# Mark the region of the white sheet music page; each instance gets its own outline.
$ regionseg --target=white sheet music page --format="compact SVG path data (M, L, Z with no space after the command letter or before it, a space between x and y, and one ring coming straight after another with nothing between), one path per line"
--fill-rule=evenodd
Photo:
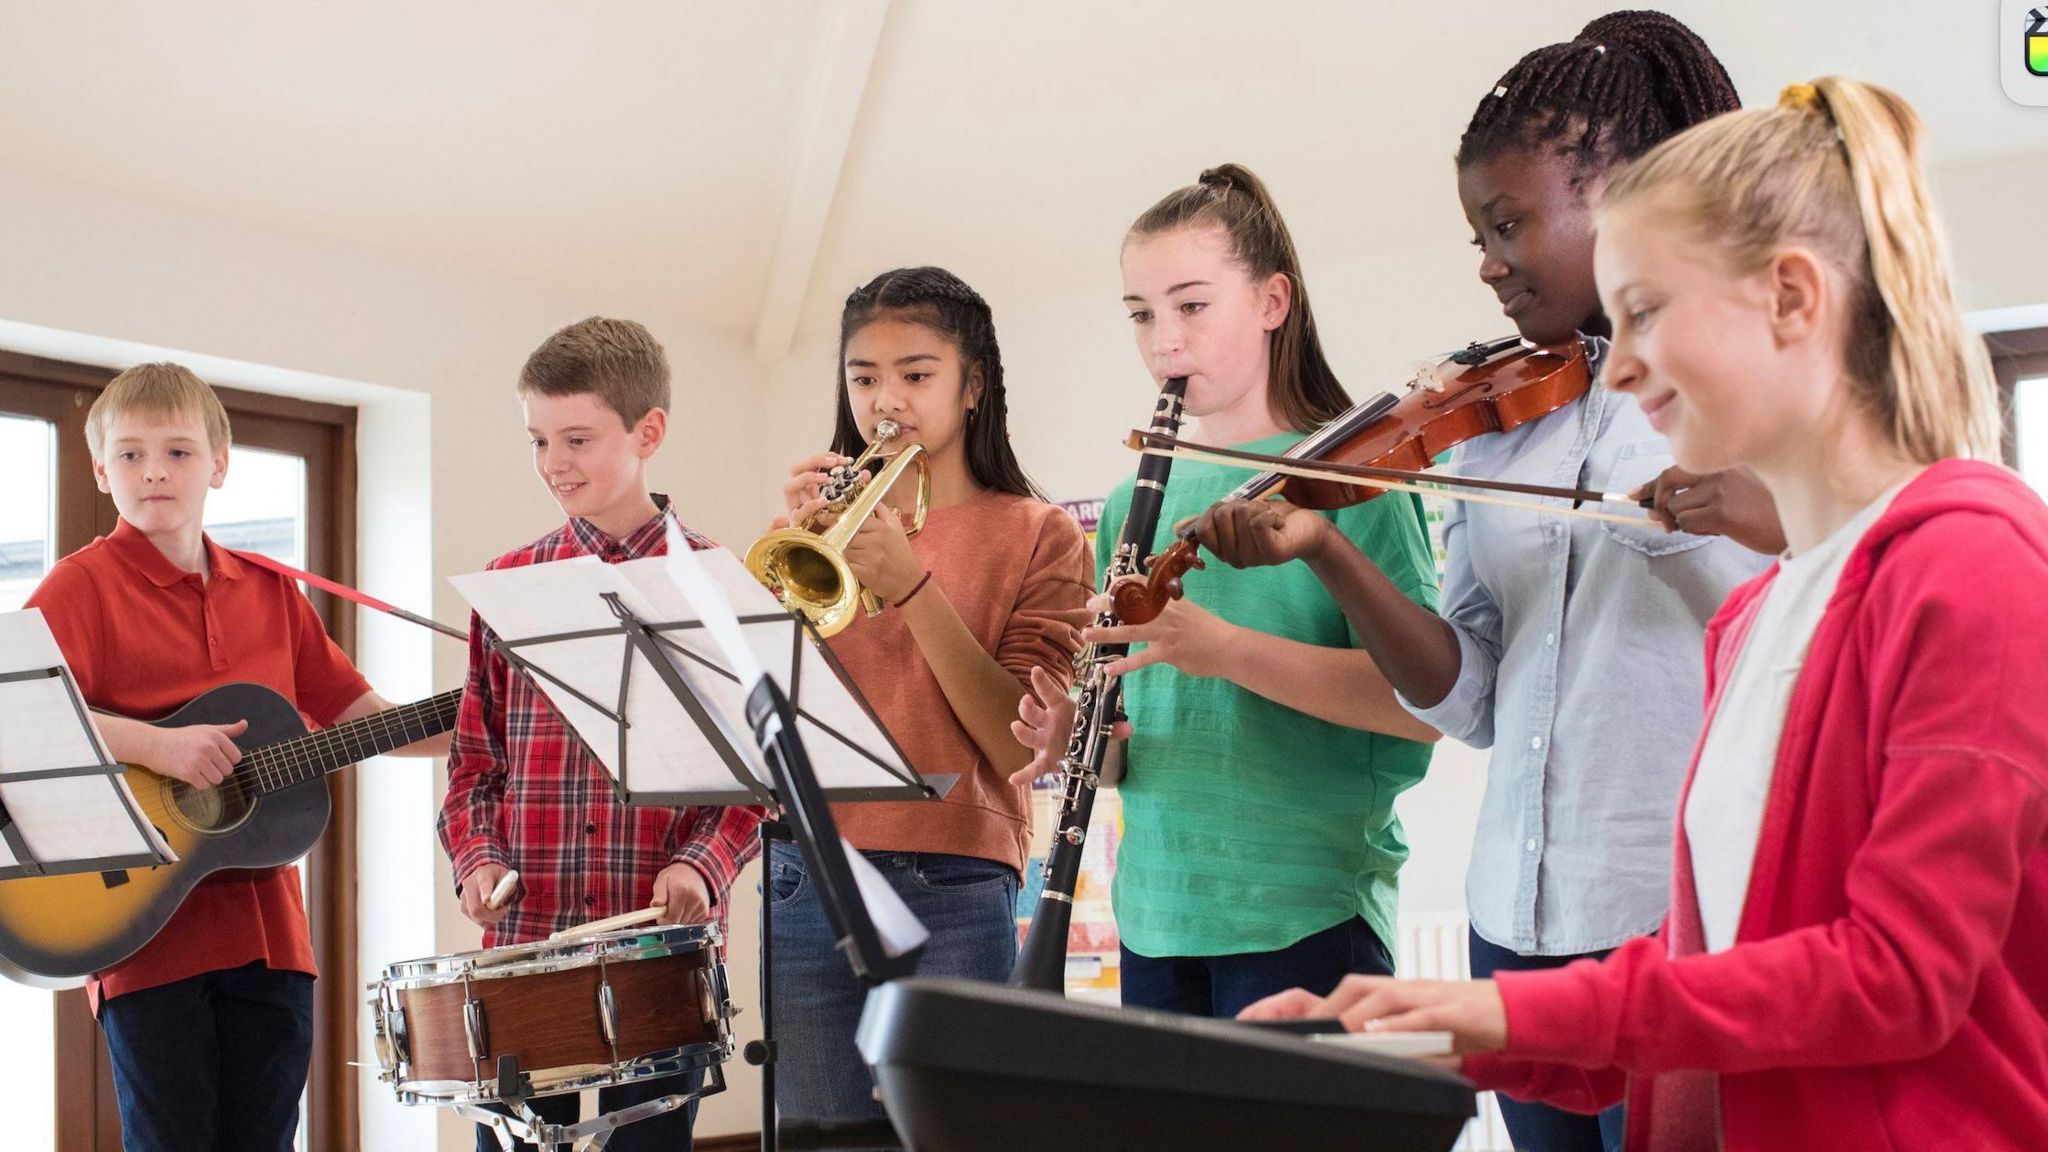
M734 605L748 605L749 614L782 611L781 605L723 548L699 554L690 548L672 518L668 527L669 552L665 572L706 625L705 630L737 676L737 683L747 692L767 674L744 633ZM930 934L871 862L842 836L841 847L883 948L892 959L922 946ZM832 675L830 668L821 661L807 675ZM814 656L807 641L802 651ZM806 753L811 752L811 741L805 740Z
M107 762L97 729L80 723L77 710L60 677L50 677L0 683L0 797L13 817L30 854L46 864L155 854L167 860L177 859L149 821L130 814L139 811L125 778L98 774L8 782L9 775L101 765ZM0 614L0 674L31 671L67 665L39 608ZM0 840L0 868L19 863L4 841Z
M706 626L667 632L663 636L686 654L677 664L691 666L694 683L728 712L737 731L746 732L745 697L762 672L775 678L799 712L798 727L821 788L828 790L899 786L912 774L886 735L794 618L728 549L716 548L632 561L617 566L658 619L701 621ZM745 639L743 645L733 642L735 630Z
M665 572L701 621L734 672L741 688L749 693L765 673L756 655L746 641L734 604L751 600L758 611L779 608L772 595L741 568L753 590L723 587L682 533L678 519L670 515L665 524L667 551Z
M617 713L622 672L627 683L626 784L635 794L731 792L740 788L724 758L643 654L631 648L606 595L657 631L659 650L716 711L714 731L756 778L767 778L745 718L745 692L733 662L715 641L712 628L670 574L670 557L651 557L613 565L589 556L453 577L451 582L502 641L537 670L532 681L615 777L621 772ZM910 774L891 744L809 642L793 643L795 622L728 551L718 549L688 554L724 599L755 663L785 684L802 712L799 724L821 785L828 790L903 787ZM801 676L791 678L792 652L802 653Z
M922 945L929 938L929 932L865 855L842 837L841 845L880 941L890 958L899 957Z

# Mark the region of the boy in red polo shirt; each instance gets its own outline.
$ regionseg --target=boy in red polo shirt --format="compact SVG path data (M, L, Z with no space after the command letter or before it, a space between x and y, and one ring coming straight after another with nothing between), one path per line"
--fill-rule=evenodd
M207 492L225 482L231 437L227 414L210 387L182 366L161 362L129 369L111 381L88 413L86 431L98 488L111 496L121 517L115 531L59 561L26 603L43 611L89 705L105 713L95 718L112 756L199 787L218 785L242 757L233 740L247 724L161 728L125 717L164 716L210 688L233 682L258 682L291 700L312 726L324 726L389 708L336 646L294 581L242 560L204 535L202 519ZM291 1149L311 1051L314 965L297 867L219 871L198 884L156 937L133 956L94 977L88 991L109 1046L126 1149L168 1152ZM404 752L427 756L446 749L444 738L415 744Z
M615 799L609 777L528 679L514 676L480 621L472 617L469 671L448 765L449 786L440 817L440 839L452 862L465 916L484 927L486 946L531 942L585 922L660 904L665 924L711 920L746 859L756 851L757 807L628 808ZM650 493L644 469L665 438L671 379L664 350L638 323L594 317L562 329L531 354L517 383L536 471L570 521L544 536L489 563L492 570L595 554L610 563L666 554L666 496ZM689 1152L695 1105L619 1128L606 1146L614 1152ZM602 1089L598 1105L607 1113L680 1090L685 1080L679 1076ZM533 1100L530 1107L550 1123L573 1124L579 1113L578 1096L571 1094ZM498 909L485 902L510 868L521 873L516 894ZM478 1152L497 1152L497 1140L480 1125ZM716 546L685 528L694 548Z

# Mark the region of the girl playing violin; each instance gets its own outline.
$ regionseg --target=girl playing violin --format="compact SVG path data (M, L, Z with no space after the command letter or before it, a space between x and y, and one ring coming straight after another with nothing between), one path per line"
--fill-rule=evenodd
M1297 983L1330 988L1347 972L1389 972L1397 871L1408 853L1392 801L1422 777L1436 733L1400 707L1326 591L1304 570L1190 574L1186 596L1146 625L1087 630L1085 640L1146 645L1114 665L1133 724L1121 793L1126 822L1112 894L1122 948L1123 1002L1199 1015L1230 1015L1262 996ZM1121 261L1125 295L1140 353L1155 381L1187 376L1185 409L1213 441L1280 452L1351 404L1324 358L1292 239L1263 184L1242 166L1224 165L1168 196L1139 217L1125 239ZM1435 573L1418 501L1402 495L1339 511L1323 523L1389 572L1401 596L1427 615L1436 605ZM1016 730L1038 756L1018 779L1051 770L1066 745L1074 711L1062 685L1036 673ZM1243 478L1233 469L1183 462L1167 484L1154 549L1171 541L1171 525L1222 497ZM1133 480L1126 480L1107 500L1098 537L1098 565L1106 566L1130 504Z
M1493 749L1467 880L1472 973L1563 966L1654 930L1666 911L1672 814L1700 708L1704 624L1729 591L1767 562L1734 540L1453 502L1444 521L1445 570L1442 617L1421 611L1365 557L1332 537L1318 518L1279 501L1222 506L1195 527L1196 537L1229 564L1275 564L1301 557L1335 595L1362 640L1415 715L1467 744ZM1523 338L1540 345L1583 339L1597 374L1604 372L1610 325L1594 286L1592 206L1611 171L1681 129L1738 107L1737 95L1721 65L1692 31L1662 13L1621 12L1592 21L1575 40L1530 52L1481 100L1457 152L1459 195L1481 256L1479 273ZM1596 389L1567 407L1510 431L1467 441L1451 454L1446 473L1619 492L1652 482L1672 465L1670 448L1630 395ZM1503 1114L1516 1146L1542 1151L1612 1147L1620 1138L1620 1113L1595 1120L1504 1100ZM1689 520L1714 519L1734 538L1775 546L1775 513L1752 477L1739 473L1718 479L1712 508L1686 507Z
M2048 651L2038 639L2048 624L2048 508L2010 471L1977 461L1998 451L1996 398L1983 348L1962 323L1919 158L1919 118L1889 91L1833 77L1788 90L1778 108L1727 115L1659 147L1611 184L1599 215L1598 282L1616 326L1606 383L1637 402L1688 471L1753 468L1781 509L1789 551L1774 571L1734 592L1708 631L1708 716L1679 812L1670 915L1659 938L1634 939L1604 961L1467 983L1350 981L1327 1001L1299 991L1260 1005L1248 1016L1340 1015L1349 1029L1449 1029L1469 1075L1484 1085L1589 1110L1629 1095L1629 1147L1665 1152L1695 1149L2048 1147L2048 824Z

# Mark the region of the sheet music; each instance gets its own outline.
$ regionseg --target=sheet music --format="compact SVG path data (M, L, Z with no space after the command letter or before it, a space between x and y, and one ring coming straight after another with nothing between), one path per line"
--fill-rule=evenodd
M590 699L584 702L544 677L535 681L592 752L618 776L619 725L592 704L615 710L627 651L616 617L602 598L606 592L646 623L703 622L670 574L668 557L652 557L614 565L588 557L454 577L452 582L495 633L508 642L592 630L605 635L517 647L513 650ZM788 614L729 551L717 549L694 553L704 576L737 610L738 619L761 618L762 623L739 624L755 662L789 688L800 712L799 729L824 789L902 788L914 776L890 742L811 644L792 645L793 623ZM704 792L739 788L725 762L645 659L634 652L627 705L626 757L628 785L636 793ZM719 726L754 777L768 779L745 719L745 690L706 626L661 631L663 651L719 713Z
M865 855L842 837L840 843L881 944L891 958L899 957L921 946L929 937L929 932Z
M9 782L10 775L99 765L107 762L96 727L83 725L63 679L54 677L0 683L0 799L13 817L30 854L43 864L156 854L166 861L177 859L150 821L130 815L140 811L125 779L117 775L91 775ZM0 674L68 666L39 608L0 614ZM4 840L0 840L0 868L21 864Z
M765 673L747 642L734 607L734 592L721 587L718 580L689 544L676 517L670 514L665 521L667 552L665 571L689 604L699 614L717 647L726 657L740 684L750 690ZM740 590L739 594L749 600L755 599L751 593Z

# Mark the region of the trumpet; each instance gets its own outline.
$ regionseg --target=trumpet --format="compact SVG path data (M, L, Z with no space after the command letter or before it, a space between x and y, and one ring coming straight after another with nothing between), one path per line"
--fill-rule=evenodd
M860 585L843 556L846 545L908 468L915 464L918 474L914 514L905 534L914 535L923 527L930 501L930 476L922 445L910 444L888 458L871 478L866 471L902 431L898 423L885 419L877 424L875 439L855 461L832 468L820 493L828 503L801 523L767 533L752 544L745 557L745 567L787 607L806 618L820 637L833 636L853 622L856 602L872 617L881 611L881 599ZM821 532L815 523L826 511L837 514L837 520Z

